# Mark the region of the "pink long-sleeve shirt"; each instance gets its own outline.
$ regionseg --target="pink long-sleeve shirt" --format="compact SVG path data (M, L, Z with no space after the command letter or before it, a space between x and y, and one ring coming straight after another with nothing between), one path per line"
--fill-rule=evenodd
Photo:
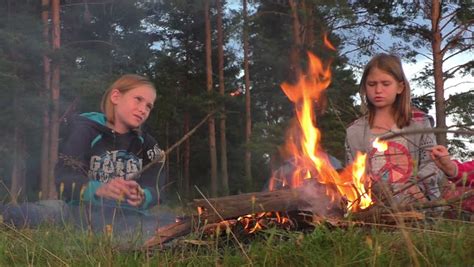
M461 195L472 188L474 188L474 161L470 161L462 163L458 161L454 160L453 162L457 165L457 170L456 175L452 177L448 177L449 180L457 184L457 186L451 190L447 190L444 194L444 197L448 199L450 198L457 197ZM462 209L467 211L474 212L474 196L464 200L462 203ZM461 181L463 178L466 174L466 183L463 185Z
M465 176L463 175L467 175L466 186L469 186L474 187L474 160L462 163L458 161L454 161L457 166L457 172L455 176L453 177L449 177L449 179L455 182L459 181L460 180Z

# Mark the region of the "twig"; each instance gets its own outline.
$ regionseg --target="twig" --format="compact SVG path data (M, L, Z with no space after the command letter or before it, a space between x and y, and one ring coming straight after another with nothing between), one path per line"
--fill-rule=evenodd
M406 184L408 185L406 185L400 189L392 193L392 196L395 196L399 194L413 186L420 183L421 182L437 174L434 172L424 177L414 181L413 180L409 180L411 181ZM380 200L381 201L385 200L384 197L384 195L383 194Z
M473 189L463 193L462 195L449 199L442 199L428 202L424 203L417 203L411 206L415 209L425 209L439 207L445 206L449 206L465 199L469 198L474 195L474 189Z
M76 107L76 106L79 101L79 97L75 97L74 99L63 114L58 120L58 122L60 122L64 120Z
M154 165L158 163L163 162L163 158L166 157L172 151L191 136L192 135L193 135L195 131L207 121L210 117L216 113L216 109L215 111L210 112L205 118L192 129L187 133L177 142L167 149L164 153L164 155L152 161L145 166L139 171L133 175L131 179L134 180L136 179L142 174Z
M237 238L237 237L233 231L231 229L230 232L233 237L239 246L243 253L246 257L250 264L251 265L253 265L252 261L246 252L242 245ZM200 193L203 198L209 205L220 218L223 222L224 220L217 210L215 208L209 201L206 197L197 186L195 186L196 190Z
M422 203L418 203L410 205L398 207L398 211L420 210L432 208L445 206L449 206L467 198L474 196L474 189L468 191L457 197L449 199L440 199ZM356 212L352 214L353 218L358 219L363 219L372 216L379 216L385 213L390 213L390 208L385 206L375 205L370 208L366 210Z
M178 146L186 140L192 135L193 135L195 131L207 121L210 117L216 113L216 110L215 110L211 112L199 123L185 135L177 142L170 147L165 151L166 156L167 155Z

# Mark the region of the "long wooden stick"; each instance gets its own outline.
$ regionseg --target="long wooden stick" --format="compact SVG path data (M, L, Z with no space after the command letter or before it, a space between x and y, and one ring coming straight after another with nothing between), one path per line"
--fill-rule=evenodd
M474 135L474 130L449 130L445 128L440 128L442 129L436 128L430 128L426 129L422 129L414 130L404 131L388 134L384 136L380 137L380 140L385 140L393 138L398 136L415 134L432 133L451 133L467 135Z
M470 189L472 190L467 191L460 195L456 197L448 199L440 199L427 202L423 203L417 203L412 206L412 208L417 209L425 209L438 207L445 206L449 206L456 203L474 196L474 189Z
M205 118L192 129L187 133L177 142L170 147L165 151L163 156L165 157L172 151L182 143L193 135L197 129L203 125L210 117L216 113L216 109L215 111L210 112ZM136 179L147 170L157 163L162 162L164 161L163 157L160 157L152 161L145 166L139 171L132 176L132 179Z
M417 180L412 181L410 180L405 186L400 189L396 191L391 194L391 197L395 196L401 193L415 185L417 185L427 179L437 174L434 172L430 174ZM385 200L386 200L387 195L382 195L379 200L381 202L383 202Z
M421 210L433 208L445 206L449 206L471 197L474 196L474 190L464 192L462 195L453 198L447 199L440 199L434 200L427 202L422 203L418 203L411 205L402 206L398 207L398 212L415 211L421 211ZM352 213L352 218L358 220L369 220L372 216L379 217L384 214L390 213L396 213L390 208L385 206L375 205L366 210L363 210L358 212Z

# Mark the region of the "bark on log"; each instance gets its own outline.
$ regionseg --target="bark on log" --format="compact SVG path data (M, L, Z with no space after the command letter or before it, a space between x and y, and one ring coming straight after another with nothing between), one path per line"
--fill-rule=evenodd
M155 247L159 245L160 246L165 243L175 238L189 234L191 232L193 219L192 217L187 217L175 223L158 228L156 232L155 236L146 241L144 245L145 248L150 248Z
M342 216L341 210L337 209L338 204L330 203L332 201L322 192L318 192L317 188L312 192L311 196L308 196L308 191L303 188L296 188L294 189L286 189L267 192L256 192L217 198L203 199L195 199L190 205L195 207L198 211L201 220L207 220L207 223L215 223L223 220L234 219L244 215L262 212L278 212L302 210L312 211L314 213L320 213L313 209L315 198L318 203L325 203L320 205L325 215L330 213L338 216ZM337 208L328 210L331 206Z

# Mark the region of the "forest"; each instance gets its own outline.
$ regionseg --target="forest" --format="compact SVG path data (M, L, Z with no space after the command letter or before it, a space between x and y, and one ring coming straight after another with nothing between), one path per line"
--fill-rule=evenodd
M343 163L345 128L362 114L360 110L359 82L361 71L371 56L382 52L396 54L403 59L405 70L411 76L412 96L413 105L433 116L436 122L437 142L444 145L459 159L470 159L473 155L474 92L473 88L474 62L474 6L471 1L437 1L241 0L0 0L0 90L2 106L0 140L0 201L6 202L58 198L54 183L54 169L65 128L65 120L72 114L99 110L101 96L110 83L122 74L135 73L149 77L157 87L158 99L145 127L157 140L162 149L166 150L181 140L168 154L165 168L167 201L173 203L198 197L197 187L209 196L221 196L260 191L276 169L284 163L286 157L279 153L295 114L294 107L280 87L283 82L292 83L306 66L309 51L331 66L332 77L323 99L316 104L317 126L322 134L321 145L325 151ZM207 121L185 140L181 139L209 115ZM413 73L413 65L421 66L421 70Z

